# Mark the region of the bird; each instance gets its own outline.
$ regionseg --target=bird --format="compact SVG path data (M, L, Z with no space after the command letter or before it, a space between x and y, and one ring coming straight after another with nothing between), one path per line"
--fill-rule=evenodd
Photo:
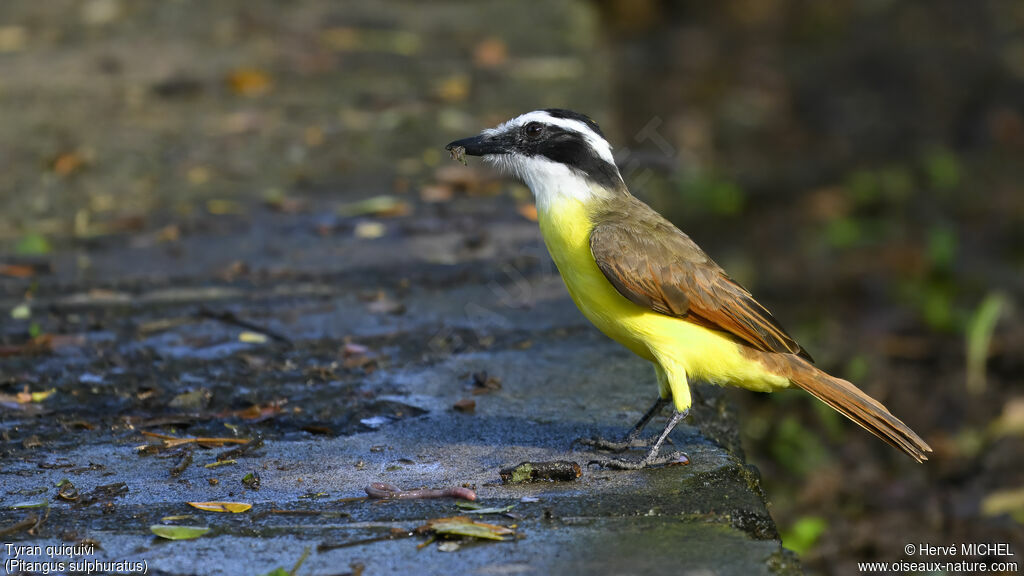
M475 156L525 184L533 193L542 238L576 306L600 331L653 365L659 392L653 405L621 440L589 438L583 444L620 453L630 448L650 446L645 456L637 460L614 457L596 462L608 468L634 470L680 462L687 456L679 451L661 455L661 448L675 426L687 416L692 404L690 382L703 382L768 393L793 387L802 389L918 462L925 461L932 448L887 408L848 381L832 376L814 365L812 357L744 287L730 278L692 239L656 211L630 193L615 162L612 148L597 123L585 114L555 108L530 111L474 136L450 142L445 149L465 163L464 155ZM662 432L648 441L640 440L643 428L671 402L673 412Z

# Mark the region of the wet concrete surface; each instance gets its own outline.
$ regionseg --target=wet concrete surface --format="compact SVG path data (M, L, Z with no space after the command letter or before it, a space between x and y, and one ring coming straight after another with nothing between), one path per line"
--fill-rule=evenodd
M586 463L599 455L572 445L579 436L623 434L654 398L656 388L650 367L598 333L576 311L545 254L535 224L517 216L510 199L468 198L458 201L485 223L470 231L441 227L431 235L399 233L372 240L309 234L318 216L279 214L253 206L251 222L195 236L171 248L130 238L90 251L91 270L103 279L81 279L72 253L55 253L53 273L34 289L32 320L54 339L48 348L0 358L6 402L0 414L3 454L0 530L35 514L47 516L40 527L3 536L15 543L99 542L94 559L143 560L158 574L262 574L279 566L288 569L310 547L299 574L392 573L792 574L799 566L782 550L755 471L743 465L733 413L717 389L698 387L694 415L671 438L692 463L636 472L608 471ZM482 516L483 521L516 526L515 541L417 547L426 536L402 537L429 519L462 514L452 500L355 501L373 481L403 488L473 486L484 506L515 505L514 516ZM234 458L237 463L208 468L228 447L140 451L155 440L142 433L260 439L264 445ZM502 485L498 470L525 461L572 460L584 466L578 481ZM194 541L161 541L148 528L178 514L193 516L177 523L210 526L211 532ZM89 504L65 501L57 496L61 479L71 480L80 495L123 482L118 495ZM187 501L252 502L253 510L233 515L194 511ZM0 309L16 307L31 280L4 280ZM486 231L484 246L438 263L482 229ZM3 323L4 340L17 342L28 320ZM41 401L17 403L12 398L22 390L54 392ZM396 229L431 219L422 213L384 221ZM231 278L220 273L238 260L247 264ZM476 402L470 413L452 409L461 398ZM259 489L243 486L243 476L258 473ZM11 509L44 498L49 508ZM276 336L246 343L245 332Z
M0 264L29 275L0 273L0 544L95 543L94 560L142 560L154 574L262 574L291 567L310 550L298 574L795 574L801 569L781 546L755 472L744 465L735 418L717 390L698 388L692 417L671 438L692 459L689 465L621 473L585 465L598 455L572 446L578 436L623 435L657 394L651 367L597 333L574 308L543 247L536 224L519 215L529 195L445 159L442 144L527 109L569 105L608 119L608 60L602 57L595 7L579 0L537 3L529 9L501 2L364 3L243 1L154 3L92 0L4 3L0 66L0 104L19 113L5 115L0 140ZM481 520L516 527L517 538L504 542L430 543L409 533L429 519L464 514L451 500L371 501L359 498L374 481L404 488L473 486L484 506L514 505L513 516L486 515ZM575 482L501 485L499 470L523 461L572 460L584 466ZM232 446L162 449L148 434L262 440L263 445L211 468ZM339 216L342 205L386 193L408 207L403 214ZM148 528L160 522L209 526L212 531L193 541L161 541ZM200 512L187 501L251 502L253 509L239 515ZM79 496L69 502L59 496L70 480ZM259 473L259 489L242 484L249 473ZM467 398L476 403L469 413L452 408ZM41 237L46 246L25 250L26 240Z

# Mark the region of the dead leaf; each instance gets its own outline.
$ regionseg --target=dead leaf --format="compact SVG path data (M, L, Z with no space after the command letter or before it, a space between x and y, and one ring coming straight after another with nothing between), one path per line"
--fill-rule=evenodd
M419 193L421 200L428 203L436 203L447 202L453 199L454 195L454 191L451 186L442 184L428 184L420 188Z
M193 166L187 170L186 176L188 183L193 186L199 186L209 182L211 175L210 170L204 166Z
M370 354L370 348L363 345L351 342L346 342L342 348L343 357L348 357L358 355L365 356Z
M31 307L28 303L24 302L13 307L9 314L12 320L26 320L31 318L32 312Z
M342 366L347 369L358 368L366 368L375 366L377 362L376 357L368 347L353 343L346 343L341 350L343 359Z
M294 197L287 196L279 191L275 191L270 193L265 197L264 202L267 207L277 212L285 214L294 214L308 211L310 207L308 200Z
M16 278L30 278L36 275L36 270L34 267L25 265L0 265L0 276L4 276Z
M503 541L516 533L513 529L503 526L475 521L467 516L456 516L456 517L432 519L416 529L416 533L431 533L444 536L461 536L482 539Z
M78 152L73 151L61 154L52 162L52 170L57 174L61 176L68 176L84 167L86 163L85 157Z
M239 342L247 343L260 344L266 343L270 340L265 334L249 331L244 331L239 334L238 338Z
M149 528L153 534L162 538L173 540L185 540L194 539L202 536L210 531L210 527L184 526L160 525L153 525Z
M42 402L54 394L57 390L51 389L45 391L29 392L26 386L23 391L16 394L17 401L20 403L37 403Z
M233 92L240 95L252 97L264 94L272 89L272 82L270 77L267 73L255 68L241 68L230 73L227 80L229 85Z
M213 395L207 388L200 388L198 389L189 391L178 394L168 402L168 407L189 411L196 411L206 407L212 399Z
M385 225L379 222L359 222L354 229L354 233L357 238L370 239L380 238L386 234L386 229Z
M163 243L176 242L180 240L181 234L180 228L176 225L172 224L167 226L166 226L159 230L156 237L158 241Z
M311 148L318 147L324 143L325 137L323 129L318 126L308 126L304 132L304 141L306 145Z
M239 513L247 511L252 508L252 503L213 501L211 502L187 502L191 506L201 510L213 512L220 512Z
M158 433L146 431L139 432L144 436L161 440L164 447L169 448L192 443L209 446L220 446L224 444L248 444L250 439L218 437L179 437Z
M490 375L485 371L479 371L472 374L473 387L472 394L477 395L487 393L494 391L501 390L502 386L500 378Z
M383 292L378 292L375 298L367 306L368 311L374 314L382 314L399 315L404 313L406 309L405 304L393 299Z
M247 420L260 421L271 418L280 414L287 403L287 399L282 399L262 404L255 404L244 409L222 412L217 414L217 418L222 418L235 417Z
M236 215L245 213L244 207L238 202L232 200L218 199L211 199L206 202L206 207L208 212L213 215Z
M370 216L385 217L395 217L408 215L411 211L410 204L394 196L388 195L379 195L359 201L341 205L336 210L338 215L346 217Z
M18 345L0 345L0 357L25 356L50 353L54 350L54 336L49 334L43 334L33 338L24 344Z
M471 413L475 411L476 404L474 400L467 398L463 398L454 403L453 407L456 411L466 413Z
M473 56L474 63L477 67L487 69L495 68L500 66L506 62L508 58L508 51L506 43L499 38L492 37L484 40L476 45Z
M442 100L449 103L457 103L465 101L469 94L470 88L470 80L468 76L461 74L456 74L443 79L440 81L435 90L438 97Z

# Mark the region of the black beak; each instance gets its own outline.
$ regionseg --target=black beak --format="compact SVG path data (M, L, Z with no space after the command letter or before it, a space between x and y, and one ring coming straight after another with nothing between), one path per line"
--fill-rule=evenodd
M506 149L499 140L495 138L489 138L482 135L476 136L455 141L448 144L445 149L450 152L454 148L459 147L463 148L466 155L475 156L503 153Z

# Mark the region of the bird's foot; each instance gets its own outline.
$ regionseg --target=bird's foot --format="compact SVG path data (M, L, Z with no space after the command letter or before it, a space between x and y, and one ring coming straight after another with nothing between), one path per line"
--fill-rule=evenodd
M663 456L659 456L653 453L642 459L636 461L613 458L589 461L588 465L596 464L605 468L621 470L638 470L654 466L669 465L685 465L690 463L689 459L686 453L679 451L674 451L667 455Z
M612 452L619 453L636 448L650 448L655 442L657 438L650 438L628 437L619 440L612 440L601 437L579 438L574 441L575 444Z

